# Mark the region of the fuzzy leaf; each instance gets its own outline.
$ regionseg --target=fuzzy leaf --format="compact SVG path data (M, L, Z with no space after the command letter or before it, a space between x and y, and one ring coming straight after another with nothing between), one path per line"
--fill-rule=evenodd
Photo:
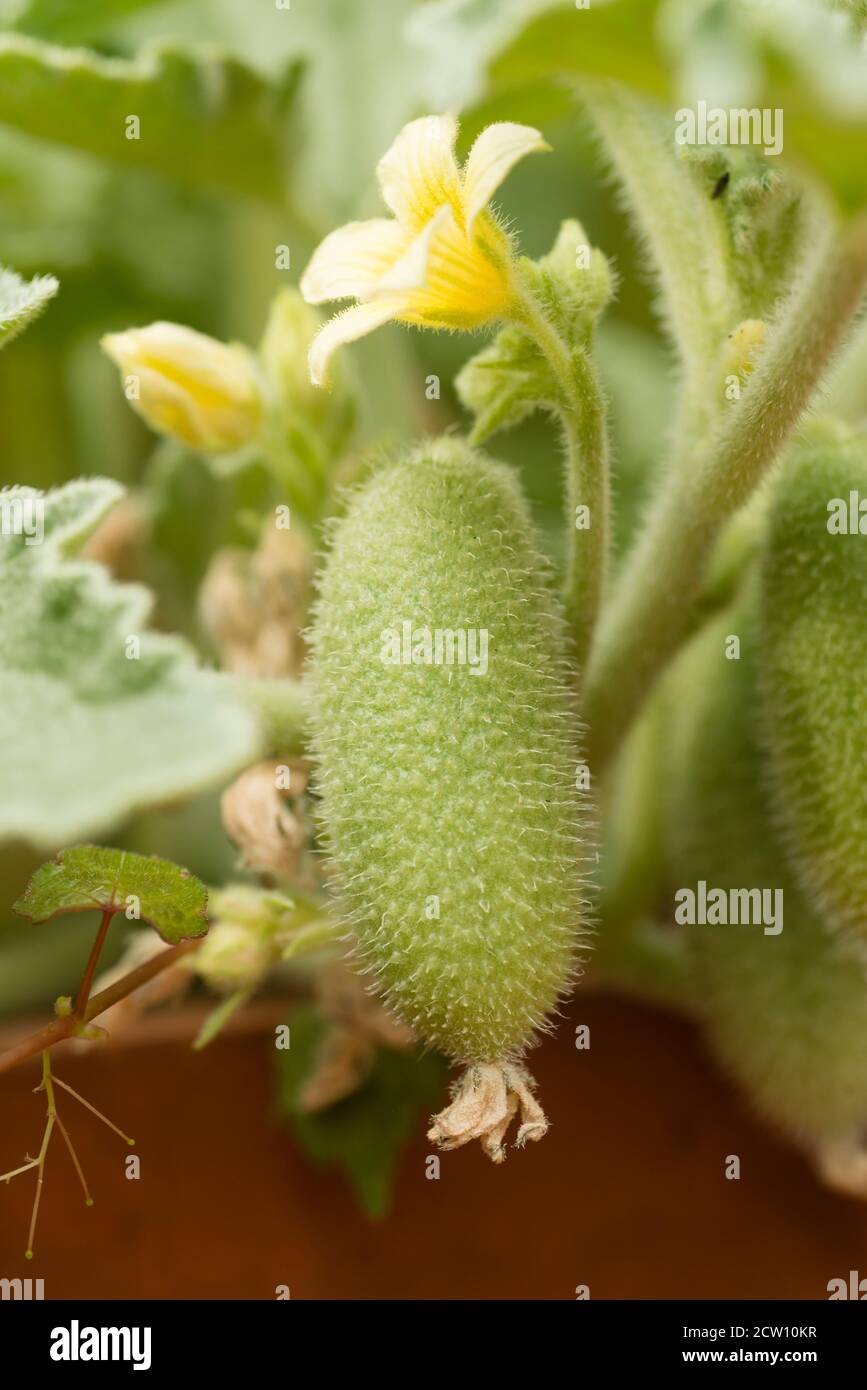
M867 162L863 159L864 119L867 114L867 52L856 24L848 26L825 0L763 0L763 4L747 4L740 0L593 0L585 12L554 0L544 13L532 19L491 65L488 91L498 102L507 97L513 112L520 103L523 120L536 121L534 102L546 110L560 74L596 78L614 74L634 92L660 100L670 113L701 98L713 105L779 110L785 112L785 156L824 178L851 210L862 206L867 192ZM728 101L733 79L738 84L739 100Z
M478 99L483 91L485 70L492 57L520 32L534 15L552 7L556 0L432 0L410 16L406 26L406 36L412 47L420 51L422 62L421 74L424 94L432 109L458 108Z
M207 891L204 885L187 870L167 861L111 848L83 845L59 852L54 861L44 864L34 873L24 893L14 905L13 910L33 923L41 923L61 914L90 911L126 911L131 897L137 899L139 919L149 922L168 945L203 935L208 930Z
M191 651L181 640L144 631L152 600L144 588L114 584L101 566L72 559L122 492L116 483L103 479L79 480L46 495L25 487L0 492L3 524L0 540L0 743L5 751L0 766L0 837L21 837L44 849L103 831L139 807L186 796L231 774L257 757L260 741L256 721L212 674L196 669ZM132 637L139 641L139 657L128 656Z
M39 275L28 282L11 270L0 268L0 348L8 343L40 314L59 288L58 281L52 275Z
M20 0L11 29L38 37L66 42L90 39L111 24L140 10L154 7L166 0L89 0L83 5L80 0Z
M864 684L867 661L867 516L859 518L858 499L867 499L867 435L854 435L838 440L812 441L795 452L778 482L770 515L770 529L763 569L763 667L766 721L779 813L793 864L829 923L867 940L867 742L864 737ZM855 530L840 534L828 529L841 519L848 529L853 505Z
M614 289L614 278L608 261L604 254L591 246L582 225L572 218L563 222L551 251L536 262L524 258L521 263L523 272L548 317L569 343L588 347L593 328L610 300Z
M378 0L367 4L354 0L296 0L290 16L278 16L297 38L298 51L310 60L302 94L305 137L299 152L299 185L305 189L305 210L315 209L316 215L338 222L356 212L372 195L372 170L402 125L419 109L416 59L403 38L403 25L416 0ZM250 28L246 9L230 0L239 27Z
M470 440L477 445L499 431L513 428L543 403L553 407L560 399L560 392L549 366L536 345L525 332L508 326L500 332L489 346L469 360L456 378L455 387L462 404L477 417Z
M177 43L149 47L133 60L106 58L83 49L65 49L19 35L0 36L0 120L22 131L118 162L129 168L147 168L192 182L275 200L281 196L289 142L285 128L301 69L296 65L289 66L273 84L245 65L218 52L189 50ZM138 139L129 137L128 118L135 116L140 124Z
M477 416L470 441L478 445L498 431L516 427L536 408L559 408L564 405L562 389L534 339L524 331L510 325L499 332L491 345L470 359L456 380L456 390L463 404ZM564 221L551 252L537 261L521 258L521 274L550 324L576 354L591 350L593 330L613 291L613 277L606 257L589 245L581 225L575 220Z
M278 1053L278 1103L306 1154L317 1164L338 1163L345 1171L368 1215L381 1218L388 1209L392 1182L400 1152L421 1113L429 1112L439 1097L445 1072L445 1062L435 1054L380 1049L371 1076L358 1092L326 1110L311 1114L301 1111L297 1098L313 1067L328 1025L313 1008L302 1008L289 1015L291 1047Z

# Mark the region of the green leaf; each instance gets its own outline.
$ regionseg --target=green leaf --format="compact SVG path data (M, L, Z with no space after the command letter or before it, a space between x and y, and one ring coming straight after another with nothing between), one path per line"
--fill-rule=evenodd
M56 47L19 35L0 36L0 120L25 132L109 159L130 168L152 169L191 182L270 199L281 198L290 143L287 125L301 70L297 64L287 66L273 84L242 63L219 52L191 50L170 42L149 47L133 60L102 57L86 50ZM133 116L139 121L138 134L129 122Z
M95 911L125 912L134 898L137 917L149 923L169 945L203 935L208 928L206 887L187 870L167 861L111 848L83 845L59 852L54 861L42 865L32 876L24 893L13 906L13 910L36 924L65 913Z
M548 363L533 340L522 330L509 326L499 332L492 343L468 361L455 379L455 387L462 404L477 417L470 437L473 444L480 444L499 431L512 429L541 405L554 409L560 402L561 392Z
M856 208L867 198L867 165L862 156L867 105L867 53L855 24L849 26L821 0L765 0L758 6L737 0L610 0L578 10L563 1L532 21L491 63L487 95L520 101L523 90L545 105L560 73L600 78L614 74L635 93L663 101L673 119L675 109L703 97L708 103L784 111L784 158L804 165L824 177L847 207ZM534 120L532 109L523 108L522 120ZM727 100L736 91L738 102Z
M27 282L12 270L0 268L0 348L8 343L40 314L59 288L58 282L52 275L40 275Z
M278 1053L278 1097L280 1107L305 1152L317 1164L338 1163L345 1171L365 1209L371 1217L382 1217L388 1209L392 1180L403 1143L412 1132L420 1113L431 1110L438 1098L447 1066L438 1055L380 1049L370 1078L357 1093L326 1110L311 1114L302 1112L297 1099L315 1061L328 1026L314 1008L299 1008L289 1016L291 1047Z
M305 190L305 211L309 203L330 222L344 219L362 206L379 207L373 170L403 124L419 111L419 93L416 57L402 34L406 17L414 8L414 0L378 0L373 4L363 4L356 0L296 0L291 16L291 29L297 34L299 51L311 59L302 92L307 137L300 155L299 183ZM247 13L233 5L239 23L247 27Z
M165 4L167 0L89 0L83 5L80 0L20 0L19 7L9 28L38 37L68 42L91 39L112 23L130 15L139 10Z
M469 360L456 379L455 386L461 402L477 416L471 439L475 445L482 442L498 431L515 427L536 408L570 409L547 358L529 332L509 325L498 333L491 345ZM523 280L547 319L569 348L582 353L590 352L594 327L613 291L613 277L605 255L590 246L579 222L570 219L563 223L551 251L535 262L523 257L520 263Z
M144 588L114 584L103 567L73 558L123 490L106 479L79 480L45 495L26 487L0 492L3 525L0 537L0 746L0 837L19 836L44 849L108 829L137 808L187 796L232 774L256 758L261 744L256 720L231 694L217 675L196 669L191 650L178 639L144 630L152 600Z
M552 8L556 0L435 0L421 6L407 21L406 36L411 46L419 50L423 61L421 76L423 93L431 107L438 110L461 107L482 97L484 73L492 57L507 45L536 14Z
M495 90L543 80L550 84L554 72L567 72L606 77L615 74L621 82L646 95L667 97L670 87L670 72L658 55L656 39L656 18L659 7L658 0L605 0L604 4L592 1L586 11L564 1L559 4L550 4L544 13L532 21L496 59L492 66L492 82Z

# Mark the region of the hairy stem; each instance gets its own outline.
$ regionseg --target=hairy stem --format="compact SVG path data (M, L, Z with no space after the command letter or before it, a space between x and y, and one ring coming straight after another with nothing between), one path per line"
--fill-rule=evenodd
M590 359L576 354L577 399L572 408L562 412L567 461L567 524L569 528L565 590L566 610L574 645L574 655L580 671L585 670L603 601L608 566L610 518L610 497L606 411L600 385ZM589 525L579 526L579 510L586 506Z
M597 774L609 760L662 669L690 633L706 561L723 525L749 498L790 437L859 308L867 282L867 219L859 219L839 242L825 241L816 248L810 270L769 337L765 351L739 402L734 402L702 451L705 457L688 457L671 472L602 623L587 675L585 712L590 728L590 762Z
M566 462L567 565L564 586L564 597L575 662L581 672L585 669L602 603L607 572L610 540L610 494L606 403L591 357L582 350L571 352L528 294L521 300L521 316L525 329L533 336L556 376L562 396L558 409L563 428ZM579 523L578 508L588 509Z

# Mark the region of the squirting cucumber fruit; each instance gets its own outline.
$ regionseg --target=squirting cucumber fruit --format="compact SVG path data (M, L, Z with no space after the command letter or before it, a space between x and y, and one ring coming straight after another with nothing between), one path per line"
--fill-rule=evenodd
M762 608L763 678L767 732L780 826L802 884L821 908L824 922L867 946L867 695L867 515L862 515L862 499L867 499L867 435L855 434L812 440L795 451L777 483L770 511L768 539L763 559Z
M763 655L755 586L751 586L737 607L711 623L684 654L669 677L670 707L677 711L669 735L668 848L673 885L694 888L699 881L724 890L782 890L782 931L767 935L760 923L686 925L696 978L694 988L715 1051L763 1115L804 1145L828 1183L860 1196L867 1196L867 1066L867 983L859 950L830 929L803 889L774 820L760 706L759 668ZM728 634L740 636L740 660L727 660L724 654Z
M493 1159L503 1158L502 1136L520 1106L520 1140L540 1137L547 1126L520 1058L548 1021L575 974L586 914L584 870L588 815L575 781L580 755L566 628L547 564L538 551L528 510L511 472L453 439L442 439L384 465L354 494L334 530L320 582L311 635L311 725L323 824L340 904L365 962L392 1011L420 1037L469 1069L430 1134L446 1148L478 1136Z

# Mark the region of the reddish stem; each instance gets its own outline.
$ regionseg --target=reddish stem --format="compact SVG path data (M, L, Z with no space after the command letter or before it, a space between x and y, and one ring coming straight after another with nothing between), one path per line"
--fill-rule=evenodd
M90 995L95 973L111 921L117 910L114 906L104 909L98 931L91 950L77 996L72 1016L78 1021L83 1021Z
M81 1022L89 1022L201 945L203 938L182 941L130 972L120 980L99 993L89 1002L83 1019L79 1020L75 1016L59 1019L0 1054L0 1073L10 1070L20 1063L70 1037Z

